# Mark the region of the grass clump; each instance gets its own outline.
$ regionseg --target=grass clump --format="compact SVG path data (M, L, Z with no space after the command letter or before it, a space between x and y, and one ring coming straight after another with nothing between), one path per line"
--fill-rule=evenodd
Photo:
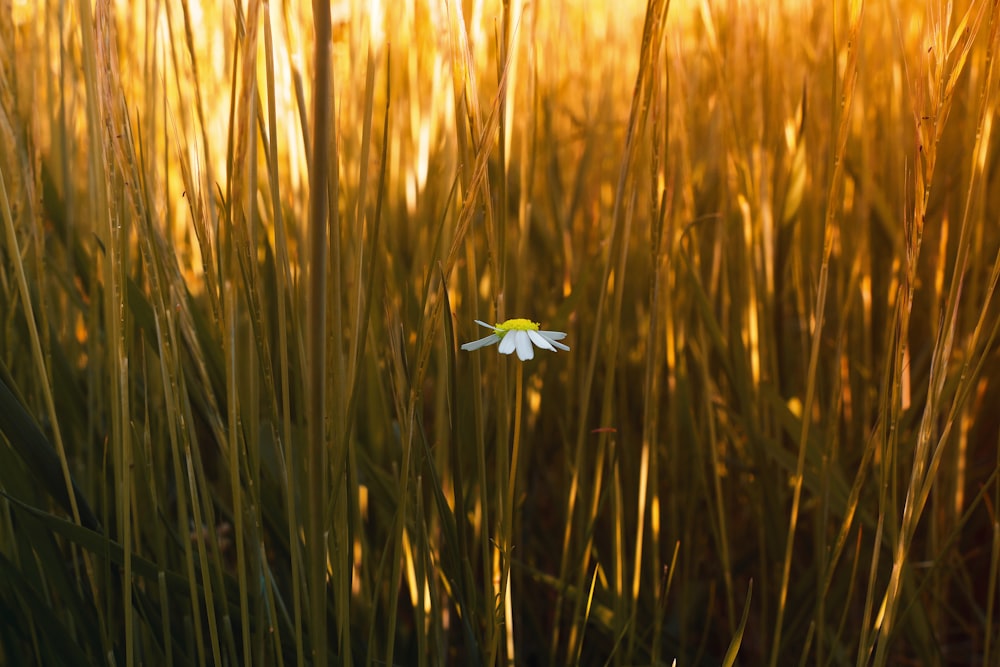
M1000 264L996 62L1000 6L989 2L586 3L318 3L319 13L300 3L59 3L17 3L0 20L0 661L6 664L616 664L992 664L997 652L998 488L997 282ZM524 343L565 339L566 352L516 356L460 349L483 334L478 319Z

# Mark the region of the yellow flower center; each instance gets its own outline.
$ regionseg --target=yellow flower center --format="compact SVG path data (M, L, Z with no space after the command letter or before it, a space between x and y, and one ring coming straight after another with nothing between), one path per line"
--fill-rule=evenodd
M515 318L496 325L497 334L502 338L507 332L514 330L526 331L529 330L539 330L540 326L539 324L523 318Z

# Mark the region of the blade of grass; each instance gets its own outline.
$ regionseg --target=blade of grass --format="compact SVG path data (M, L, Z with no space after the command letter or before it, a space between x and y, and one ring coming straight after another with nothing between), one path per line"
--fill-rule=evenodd
M315 39L314 68L315 74L314 91L312 164L310 172L309 237L307 337L307 381L308 467L306 516L308 529L306 540L309 590L309 633L311 644L311 658L315 664L324 665L328 662L326 631L326 539L322 508L326 507L326 468L327 464L326 413L327 251L327 231L329 207L330 155L332 125L331 19L329 3L317 0L313 4ZM340 233L334 224L334 236Z
M748 586L747 596L741 620L737 626L733 637L722 662L722 667L731 667L735 664L742 641L744 633L749 616L751 605L753 585L752 578Z

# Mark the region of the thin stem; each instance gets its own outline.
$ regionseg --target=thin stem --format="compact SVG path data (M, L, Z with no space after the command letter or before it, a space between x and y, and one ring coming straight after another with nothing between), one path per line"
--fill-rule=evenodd
M308 509L307 557L310 587L309 612L309 627L313 664L327 665L326 588L326 540L323 522L326 487L326 441L325 422L326 380L327 230L329 210L329 190L331 111L331 23L329 3L314 0L315 40L314 144L312 148L312 170L310 174L310 245L307 324L308 328L308 355L310 362L308 380L309 402L307 407L308 433L308 477L307 481Z
M506 506L507 511L504 516L506 521L511 522L516 480L517 465L519 456L523 385L523 362L518 361L517 366L515 388L515 412L513 436L513 441ZM506 536L510 536L509 530Z
M513 441L509 472L508 486L504 501L504 509L502 521L503 568L501 596L504 601L505 617L505 628L507 643L507 656L510 661L514 662L513 608L510 581L510 555L512 551L514 502L519 452L523 396L523 362L518 361L516 365L515 398L515 413L513 425Z

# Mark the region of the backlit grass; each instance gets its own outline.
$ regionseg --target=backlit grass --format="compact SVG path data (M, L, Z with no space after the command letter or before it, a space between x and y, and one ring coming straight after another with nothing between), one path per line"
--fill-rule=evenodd
M902 665L992 664L996 659L1000 438L996 286L1000 271L1000 144L991 132L998 104L1000 3L970 2L503 2L467 1L293 3L109 2L15 2L0 23L0 663L16 665L384 665ZM532 361L459 346L487 335L480 326L518 318L564 333L568 351L537 350Z

